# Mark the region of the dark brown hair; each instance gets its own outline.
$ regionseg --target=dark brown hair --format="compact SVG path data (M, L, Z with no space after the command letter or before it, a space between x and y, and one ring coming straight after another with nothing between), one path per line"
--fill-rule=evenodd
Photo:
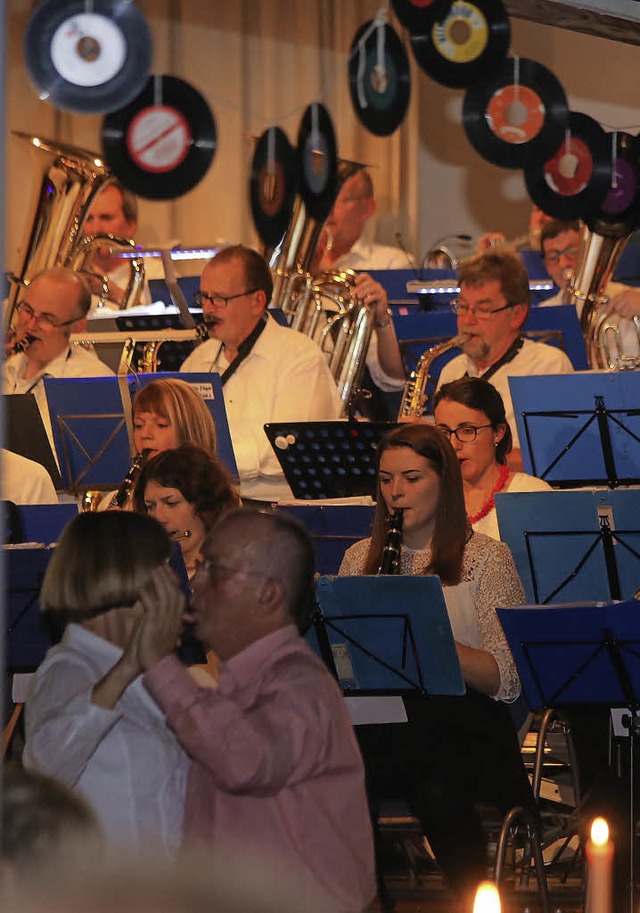
M512 306L520 304L526 305L528 314L530 303L529 278L525 267L520 257L511 251L490 250L475 257L462 265L458 272L458 281L459 285L465 284L471 287L476 287L493 280L498 281L502 292L508 304Z
M556 219L552 219L544 224L540 236L540 248L544 259L544 245L545 241L554 239L561 234L569 232L580 232L580 222L576 220L572 221L563 221Z
M266 307L271 300L273 289L273 280L268 264L260 254L251 248L238 244L221 249L209 262L207 266L215 263L228 263L234 260L239 260L243 263L245 279L247 284L247 288L262 290L266 297Z
M443 385L434 396L433 407L434 411L441 401L446 400L458 403L476 411L482 412L493 429L497 430L500 425L504 425L506 430L502 438L496 445L495 452L497 462L501 465L505 465L507 456L511 451L513 443L511 429L506 419L504 404L501 396L497 389L489 382L478 377L464 377Z

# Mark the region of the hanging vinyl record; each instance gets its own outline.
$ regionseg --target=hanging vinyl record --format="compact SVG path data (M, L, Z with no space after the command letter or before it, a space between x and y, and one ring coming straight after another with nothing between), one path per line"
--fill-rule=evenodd
M349 62L349 79L352 103L356 114L365 127L376 136L389 136L400 124L405 116L410 96L410 74L408 58L400 39L392 27L381 22L376 23L372 20L364 24L355 35L350 51Z
M550 216L566 221L585 218L601 204L608 189L611 175L611 161L610 144L604 131L597 122L587 115L577 112L570 112L564 137L557 152L544 163L530 166L524 170L526 185L532 201Z
M479 79L486 78L502 63L508 52L510 43L510 27L509 18L501 0L453 0L445 14L436 20L428 31L423 34L411 34L411 45L414 56L419 66L438 83L453 88L467 88Z
M552 72L537 62L523 58L511 58L503 62L492 76L476 84L466 92L463 104L463 124L469 141L484 158L496 165L516 169L544 161L557 150L562 140L568 117L567 102L563 87Z
M443 16L446 10L451 4L451 0L391 0L392 6L400 22L411 32L415 34L423 34L430 29L436 19Z
M605 134L611 153L611 167L608 177L606 194L599 208L590 214L586 221L590 229L601 234L616 235L622 236L640 227L640 141L626 132L619 132Z
M127 106L108 115L103 121L102 136L104 155L108 166L125 185L138 194L149 199L174 199L192 189L203 177L211 164L216 148L216 128L213 115L201 94L187 82L172 76L155 75L150 77L143 91Z
M271 127L258 138L252 161L249 192L251 209L256 230L267 248L274 248L285 234L291 219L296 191L296 167L295 152L286 135L279 127Z
M298 182L299 190L309 215L316 220L324 222L332 207L336 193L337 161L335 136L330 115L325 107L318 103L312 103L305 111L300 124L296 154L298 161Z
M128 0L94 0L89 4L84 0L44 0L35 10L28 23L24 39L23 49L27 70L41 98L64 110L88 114L102 114L110 112L130 102L142 89L148 77L152 60L152 38L146 19L136 5Z

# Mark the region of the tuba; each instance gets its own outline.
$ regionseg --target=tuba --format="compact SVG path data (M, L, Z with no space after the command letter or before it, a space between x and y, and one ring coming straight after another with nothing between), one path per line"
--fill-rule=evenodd
M466 333L457 336L429 348L421 355L415 368L405 386L397 420L404 418L419 417L424 413L427 396L426 390L430 377L429 371L432 363L437 357L455 347L461 347L467 337Z
M24 252L19 273L10 275L11 285L8 298L7 316L10 325L20 288L28 285L35 275L45 269L57 266L65 266L75 270L82 270L94 244L105 242L105 238L114 246L129 250L132 245L130 241L109 236L86 240L81 233L82 225L97 193L113 178L102 159L93 152L24 133L16 132L15 136L29 144L31 153L40 176L32 209L34 214L21 247ZM131 307L137 302L144 278L144 267L141 260L134 259L130 280L127 287L124 307Z

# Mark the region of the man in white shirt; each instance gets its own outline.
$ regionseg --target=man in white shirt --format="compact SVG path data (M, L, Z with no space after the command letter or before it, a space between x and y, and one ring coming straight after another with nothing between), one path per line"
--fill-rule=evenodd
M52 431L44 383L44 377L99 377L113 375L113 371L92 353L78 346L70 346L70 333L84 333L91 299L88 287L82 276L67 268L56 267L40 272L23 292L20 302L16 305L13 316L14 340L28 340L27 350L8 356L3 365L3 394L33 393L53 447Z
M2 499L11 501L16 504L42 504L59 503L51 477L45 468L41 464L6 449L2 448L0 452L2 475Z
M267 422L332 420L340 417L342 405L333 379L319 346L305 335L279 325L266 311L272 292L272 278L267 264L261 256L247 247L236 245L222 250L204 268L197 296L210 337L187 358L180 370L187 372L213 371L221 375L228 422L240 477L242 499L272 502L292 495L263 428Z
M522 336L522 327L528 316L530 304L529 282L526 270L520 258L514 253L503 251L488 251L465 263L457 273L461 296L451 305L457 315L458 334L466 334L467 338L462 347L462 354L454 358L445 365L439 376L438 386L465 376L482 377L491 382L501 395L505 406L506 418L513 433L514 449L509 456L509 466L516 472L523 468L512 401L508 381L508 376L563 374L574 370L569 358L557 347L535 342Z
M99 234L110 234L118 238L127 240L132 239L137 228L138 210L136 195L114 178L100 190L90 208L82 228L85 236L92 237ZM85 268L88 272L87 278L93 294L92 309L94 310L99 306L111 309L122 309L127 303L125 299L127 286L131 275L130 262L113 255L107 243L95 248L87 259ZM145 305L151 303L151 295L148 285L145 281L137 304ZM100 276L107 280L107 293L105 298L102 282Z

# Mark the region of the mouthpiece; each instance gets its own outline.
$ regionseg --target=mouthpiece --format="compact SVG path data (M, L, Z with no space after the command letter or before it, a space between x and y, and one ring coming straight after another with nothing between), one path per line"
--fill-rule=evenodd
M170 535L170 541L176 541L182 539L187 539L192 536L192 532L190 530L186 530L182 532L178 531Z

